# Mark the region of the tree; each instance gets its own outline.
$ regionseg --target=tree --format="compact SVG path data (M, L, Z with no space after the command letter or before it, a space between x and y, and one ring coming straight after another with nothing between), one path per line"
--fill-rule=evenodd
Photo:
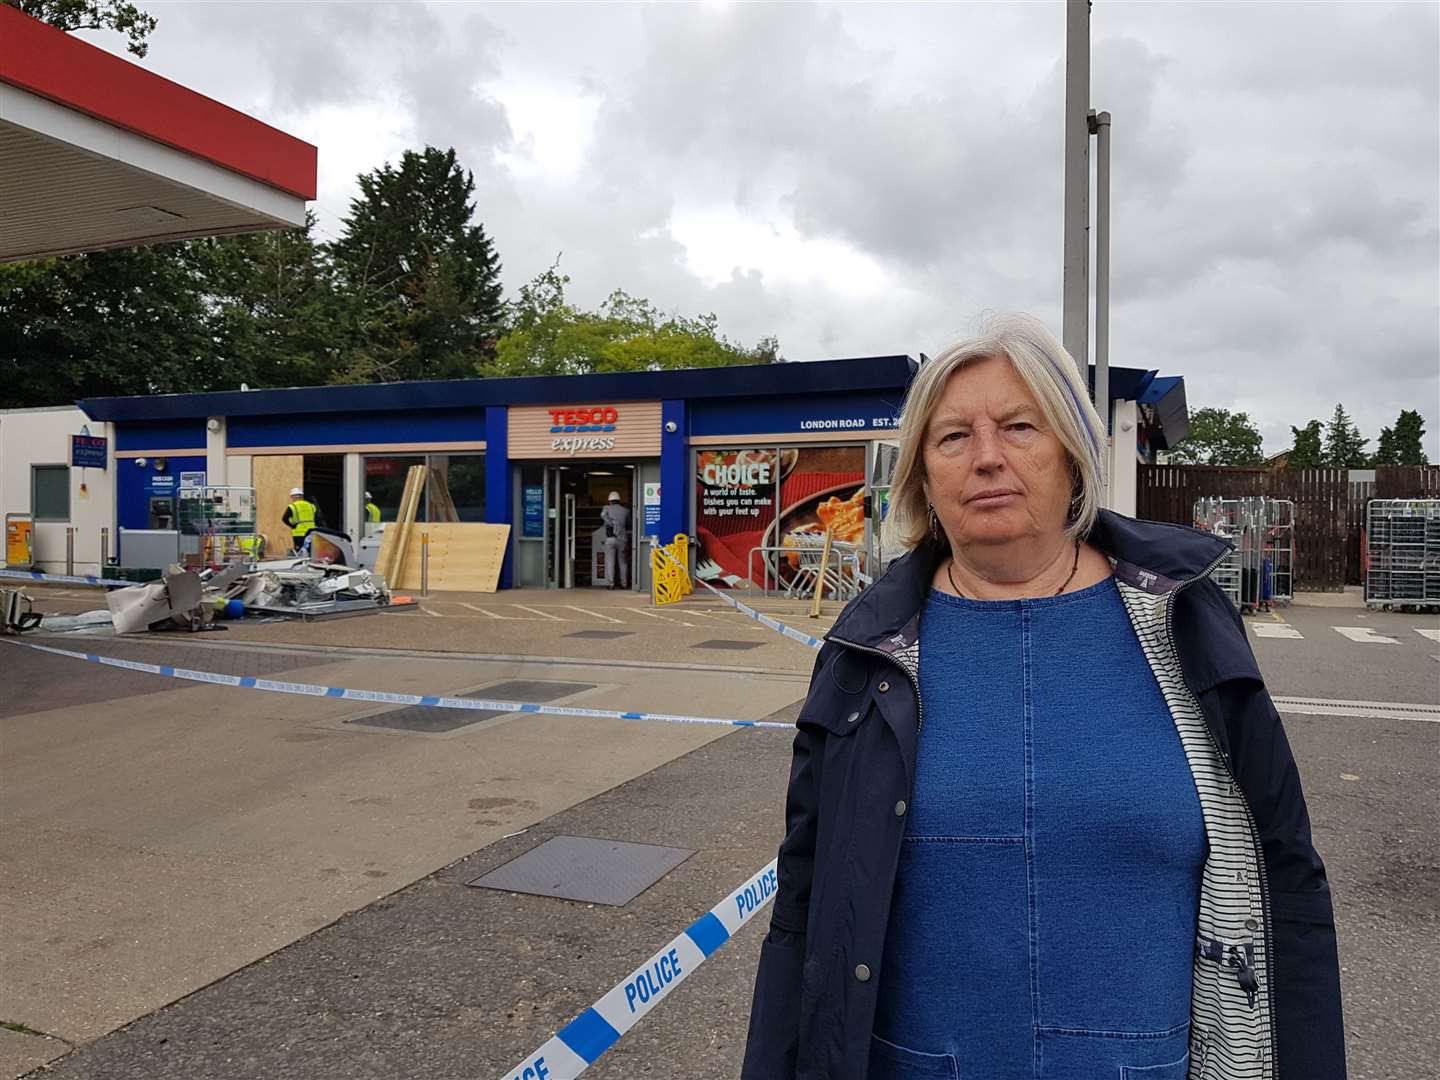
M1168 454L1168 460L1175 463L1227 466L1259 465L1263 461L1261 435L1246 413L1206 406L1189 414L1189 435Z
M442 151L428 145L423 152L405 151L398 166L385 165L358 178L360 190L344 223L345 235L330 247L345 317L342 324L348 355L341 381L386 381L467 376L492 355L495 341L501 333L503 309L499 259L482 226L470 224L475 211L473 175L460 168L453 148Z
M651 302L616 289L595 312L582 311L568 302L564 291L571 280L553 265L521 288L519 299L511 305L510 331L497 343L495 359L479 368L484 375L545 375L712 367L780 361L778 341L768 337L751 349L731 342L718 332L718 318L712 313L693 318L662 314Z
M1395 446L1394 433L1392 427L1382 427L1378 440L1376 451L1371 460L1372 466L1391 466L1399 464Z
M1288 467L1320 467L1324 460L1322 441L1323 423L1319 420L1312 420L1303 428L1292 427L1293 444L1287 462Z
M78 30L111 30L128 37L127 50L134 55L143 58L148 52L147 38L157 25L157 19L124 0L0 0L34 18L67 32Z
M313 237L314 217L311 213L302 229L190 241L207 310L208 329L218 355L224 358L226 384L265 387L324 384L341 362L338 345L342 312L334 290L329 262Z
M189 244L167 244L0 266L0 407L48 405L88 396L169 393L211 389L224 375L210 333L197 263Z
M1369 460L1364 449L1369 440L1361 437L1357 427L1341 404L1337 403L1334 414L1325 431L1324 465L1335 468L1364 468Z
M1423 418L1417 410L1401 410L1393 429L1382 429L1381 446L1383 450L1386 432L1392 432L1392 443L1394 460L1383 463L1405 466L1418 466L1428 464L1428 458L1423 445L1425 426ZM1380 455L1377 451L1377 464Z

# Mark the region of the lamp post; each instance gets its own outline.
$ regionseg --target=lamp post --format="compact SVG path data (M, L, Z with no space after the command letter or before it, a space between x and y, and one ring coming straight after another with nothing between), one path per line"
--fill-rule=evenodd
M1084 380L1088 363L1088 203L1089 181L1088 151L1090 134L1089 119L1090 66L1089 49L1089 0L1066 0L1066 87L1064 153L1063 297L1062 340Z

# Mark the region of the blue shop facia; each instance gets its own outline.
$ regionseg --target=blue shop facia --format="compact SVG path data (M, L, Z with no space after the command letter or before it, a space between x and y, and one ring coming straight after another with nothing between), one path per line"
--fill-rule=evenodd
M629 588L649 590L649 537L666 543L681 532L698 540L694 571L716 585L791 587L800 559L789 551L830 529L860 573L878 568L878 520L884 511L898 415L917 362L904 355L671 371L441 381L87 399L77 403L92 420L110 422L115 431L115 520L124 564L124 529L173 528L176 497L184 486L231 485L256 488L259 524L272 552L286 545L281 518L290 486L302 486L330 526L359 538L395 520L408 468L423 463L431 480L416 517L421 522L488 522L512 526L500 587L606 587L600 509L614 492L630 511L632 524L619 577ZM1111 420L1114 443L1109 504L1133 514L1135 465L1183 439L1187 429L1183 379L1135 369L1111 368Z

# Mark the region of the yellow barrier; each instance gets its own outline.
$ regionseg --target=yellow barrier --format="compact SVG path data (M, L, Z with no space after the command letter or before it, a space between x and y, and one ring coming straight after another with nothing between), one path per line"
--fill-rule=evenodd
M693 587L688 572L688 537L684 534L676 534L673 544L651 548L652 602L657 606L676 603L692 592Z

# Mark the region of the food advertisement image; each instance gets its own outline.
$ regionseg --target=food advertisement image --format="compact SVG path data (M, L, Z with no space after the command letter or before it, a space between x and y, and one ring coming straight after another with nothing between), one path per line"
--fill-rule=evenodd
M697 455L697 576L717 587L786 589L794 584L806 565L818 566L825 529L830 526L835 547L862 551L864 540L864 447L773 447L700 451Z

